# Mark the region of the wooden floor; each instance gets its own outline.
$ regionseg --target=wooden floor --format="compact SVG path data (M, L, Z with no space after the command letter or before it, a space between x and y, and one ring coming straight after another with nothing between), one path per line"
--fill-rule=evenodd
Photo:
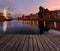
M0 35L0 51L60 51L60 36L54 35L55 36L51 35Z

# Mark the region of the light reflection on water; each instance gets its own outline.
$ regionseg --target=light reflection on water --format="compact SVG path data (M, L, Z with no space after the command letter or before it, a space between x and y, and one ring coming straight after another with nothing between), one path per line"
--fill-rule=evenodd
M19 20L21 21L15 20L11 21L0 22L0 26L1 30L0 28L0 34L38 34L39 32L38 26L38 22L36 21L25 21ZM2 25L2 26L1 27L1 25Z
M2 28L5 33L7 29L7 22L5 22L7 21L3 22L3 27Z
M54 20L54 28L56 29L57 28L57 24Z
M53 22L51 22L52 24L52 27L55 29L57 29L57 22L55 21ZM44 21L43 25L44 23L44 27L48 26L46 25L46 21ZM47 24L51 26L51 24L49 24L51 23ZM50 28L51 28L51 27L50 26Z
M15 20L11 21L0 22L0 34L39 34L39 30L40 30L38 26L38 24L39 26L38 21L25 21L19 20L21 21ZM51 29L60 30L60 23L59 25L60 22L56 23L58 22L49 22L49 28ZM44 26L46 26L45 21L44 22Z

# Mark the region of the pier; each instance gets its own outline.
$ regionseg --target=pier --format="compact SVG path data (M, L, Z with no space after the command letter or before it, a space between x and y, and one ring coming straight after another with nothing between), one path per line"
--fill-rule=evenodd
M0 51L60 51L60 36L56 35L50 35L52 34L47 35L49 34L45 35L36 35L38 34L34 35L25 35L13 34L15 35L11 34L7 34L3 35L1 33L0 38Z

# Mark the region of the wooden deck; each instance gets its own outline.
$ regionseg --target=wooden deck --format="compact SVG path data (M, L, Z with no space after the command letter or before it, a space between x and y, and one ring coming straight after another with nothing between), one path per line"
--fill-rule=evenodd
M0 51L60 51L60 36L54 35L15 35L9 34L11 35L0 35Z

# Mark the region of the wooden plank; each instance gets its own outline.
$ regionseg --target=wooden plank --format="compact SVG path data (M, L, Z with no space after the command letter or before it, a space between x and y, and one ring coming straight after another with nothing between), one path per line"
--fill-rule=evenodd
M58 35L52 35L52 37L59 41L60 41L60 36ZM47 36L49 36L48 34ZM51 36L50 35L50 37L51 37Z
M60 51L60 49L59 49L57 45L56 47L56 44L47 37L46 38L51 44L55 49L56 51ZM54 40L54 39L53 38L53 40Z
M43 38L46 43L48 46L50 50L51 51L56 51L54 48L46 38L46 35L43 35Z
M5 36L6 35L0 35L0 39Z
M18 35L18 38L16 42L15 42L10 50L11 51L17 51L17 49L23 38L23 35Z
M50 50L46 43L42 38L43 38L43 35L40 35L39 38L42 43L43 47L44 47L44 51L50 51Z
M33 51L33 46L32 35L30 35L29 40L29 50L27 51Z
M36 40L38 45L39 51L44 51L44 50L41 40L37 37L40 35L36 35Z
M60 51L60 41L56 40L55 38L51 36L47 36L56 46L58 51L59 50Z
M3 35L0 39L0 43L2 43L2 41L9 38L11 36L7 35L5 36Z
M14 43L15 43L18 38L17 39L17 34L16 37L15 35L13 39L10 39L10 41L5 43L7 44L2 48L0 50L3 51L9 51L12 47ZM7 39L7 41L8 41L8 40Z
M18 48L17 51L22 51L22 50L24 46L25 41L27 36L25 34L21 42L22 43L20 43Z
M23 47L22 51L28 51L28 47L29 35L27 35L27 37L25 41L24 47Z
M0 41L0 49L6 45L13 37L14 36L6 36L8 37L3 37L2 41Z
M37 41L35 35L33 35L33 45L34 49L33 47L34 51L38 51L38 46Z
M0 40L0 51L60 51L60 37L59 36L51 35L2 35L4 36L0 35L1 39Z

